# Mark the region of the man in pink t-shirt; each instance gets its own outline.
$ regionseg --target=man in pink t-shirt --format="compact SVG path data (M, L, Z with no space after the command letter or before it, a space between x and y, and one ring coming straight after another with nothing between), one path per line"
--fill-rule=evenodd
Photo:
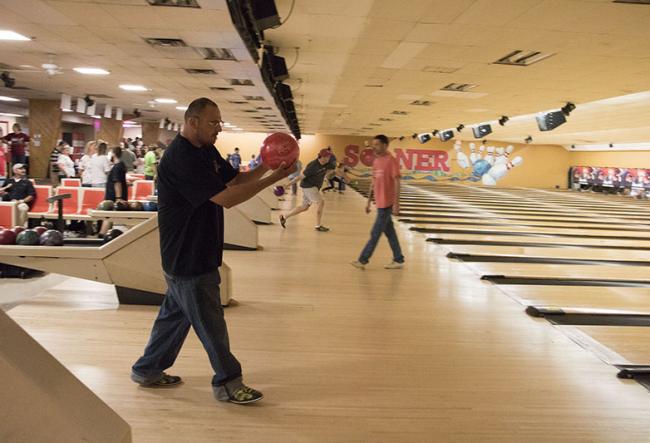
M373 138L372 145L376 157L373 163L373 176L365 212L370 214L372 197L374 193L377 210L377 216L371 231L371 236L357 260L351 264L360 269L364 269L374 251L382 233L386 235L393 254L393 261L383 267L387 269L403 269L405 259L402 253L391 215L399 215L400 175L398 162L388 151L389 139L384 135L378 135Z

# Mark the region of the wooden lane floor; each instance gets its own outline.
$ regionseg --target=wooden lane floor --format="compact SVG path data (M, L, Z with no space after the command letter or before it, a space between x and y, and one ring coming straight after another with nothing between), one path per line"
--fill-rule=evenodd
M612 250L650 251L650 241L627 240L613 239L589 239L565 237L558 237L544 236L538 237L513 235L509 236L482 235L472 234L436 234L438 235L427 235L427 241L437 244L444 245L475 245L498 246L523 246L557 248L604 248Z
M589 230L606 230L635 231L645 232L650 230L650 225L642 224L629 224L621 222L602 223L580 220L569 221L539 220L514 220L506 218L483 218L479 215L473 219L467 219L461 220L457 218L440 217L418 218L404 218L400 217L399 221L403 223L421 226L434 225L472 225L493 226L520 226L550 228L573 228Z
M586 222L595 225L611 226L612 223L623 223L634 226L646 226L650 229L650 219L645 219L648 221L634 220L606 221L601 221L593 217L570 214L563 216L528 215L476 212L455 212L451 210L443 211L419 211L401 210L398 220L405 219L420 219L426 221L443 217L448 219L469 220L474 220L478 217L487 220L507 220L525 222L547 221L568 222Z
M416 225L409 227L413 231L428 234L435 233L440 234L447 233L493 235L511 236L512 235L538 237L571 237L597 239L608 239L641 240L643 241L650 240L650 232L640 231L619 231L615 229L609 230L586 230L578 228L557 228L529 227L513 225L501 225L503 226L474 224L475 225Z
M365 272L347 265L355 259L367 238L373 218L363 214L364 200L353 194L324 196L327 203L324 221L332 230L326 234L315 232L310 214L291 219L285 231L277 226L260 226L259 234L265 249L253 258L247 252L226 251L226 257L234 275L233 292L240 305L226 309L232 347L243 365L247 383L264 391L265 400L248 408L214 403L210 387L211 371L199 340L191 332L176 364L168 372L184 376L185 385L175 389L142 390L129 381L129 368L144 346L157 309L143 306L118 307L111 287L73 279L8 312L15 320L132 426L134 441L195 442L223 440L276 442L299 441L433 441L498 441L643 441L650 432L650 395L636 383L615 379L613 370L589 353L582 351L558 329L521 314L521 306L494 286L481 283L466 265L446 260L445 251L425 242L402 225L395 225L408 261L405 270L387 271L380 266L391 260L388 246L382 241Z
M400 214L405 213L436 214L442 213L463 215L470 214L492 216L507 215L541 217L555 216L557 217L598 220L605 219L605 216L599 216L587 215L573 211L521 210L512 209L506 210L497 209L483 210L466 206L461 204L455 205L438 206L434 205L413 205L409 204L401 205L401 210ZM648 223L649 217L643 216L617 216L616 218L630 223L637 222ZM606 219L611 221L611 218Z
M525 307L534 307L538 309L560 309L566 312L612 313L616 312L635 313L650 315L650 288L622 287L591 287L557 286L511 285L500 287L507 295L517 300Z
M530 262L536 259L540 262L556 260L568 262L572 261L597 264L612 264L619 263L623 265L637 264L641 266L650 266L650 251L635 251L588 248L555 248L500 246L466 245L450 245L445 247L449 252L449 257L467 262Z
M650 328L646 327L589 326L559 326L561 330L575 341L594 353L607 363L618 366L639 365L650 365Z
M465 264L472 269L482 279L494 282L499 285L508 284L555 285L604 286L617 286L624 285L634 287L650 287L650 277L647 266L632 265L628 266L612 265L602 265L598 266L573 264L569 265L552 264L472 262Z
M423 199L413 200L408 200L400 199L400 206L407 208L443 208L466 207L488 211L499 210L510 210L539 213L561 213L565 214L574 213L593 214L594 217L603 216L609 216L615 218L626 218L647 219L650 214L637 211L598 209L598 211L587 211L563 207L551 206L546 206L534 203L522 205L518 205L507 203L503 204L487 203L476 203L470 204L459 201L428 201Z

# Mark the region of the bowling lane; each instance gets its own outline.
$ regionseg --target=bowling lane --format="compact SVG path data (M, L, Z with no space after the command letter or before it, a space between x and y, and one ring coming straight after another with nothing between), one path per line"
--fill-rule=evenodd
M519 226L551 228L570 228L592 230L610 230L614 229L624 231L641 231L645 232L650 230L650 226L646 225L635 225L619 223L593 223L586 221L575 221L569 222L557 221L531 220L527 221L493 218L485 218L478 216L473 220L460 220L455 218L439 217L438 218L432 217L428 219L418 218L399 218L399 222L416 225L452 224L463 225L479 224L487 226L493 225L508 226Z
M488 275L504 276L510 278L523 278L527 277L545 280L604 280L616 282L636 282L640 284L650 286L650 268L646 266L627 266L605 265L598 266L584 265L531 264L527 263L466 263L474 272L482 277Z
M583 346L589 348L593 345L595 348L590 349L602 357L605 354L610 364L621 364L650 365L650 328L646 327L591 326L569 327L561 327L562 329L569 328L573 328L590 337L595 343L582 342ZM612 355L606 355L606 349L612 351L624 360L615 362L616 356ZM566 334L571 337L576 337L569 329ZM607 348L603 351L602 347Z
M413 231L424 233L458 233L508 236L513 235L561 237L570 237L604 239L644 240L650 240L650 232L642 231L593 230L587 230L576 228L557 228L529 227L513 225L493 226L488 226L479 224L458 226L450 225L438 225L434 224L428 225L415 224L409 229Z
M461 260L468 261L480 260L481 261L490 261L490 258L533 259L535 258L550 259L589 260L616 261L625 264L625 262L646 262L650 266L650 251L627 251L603 249L548 248L524 247L455 245L445 247L451 254L465 256L469 256L465 259L461 257Z
M518 300L522 305L527 306L558 308L568 311L639 313L650 316L650 288L616 287L590 287L556 286L508 285L500 287L507 295Z
M524 246L561 248L565 247L578 248L602 248L628 250L650 250L650 241L607 239L589 239L565 237L556 238L545 236L541 237L523 236L514 235L510 236L489 235L465 234L447 234L429 235L426 240L437 244L452 245L473 245L500 246Z
M574 214L563 216L523 215L498 214L481 212L469 213L449 210L443 211L418 211L402 210L398 217L408 219L420 219L427 221L441 217L450 218L461 220L467 219L475 221L478 216L482 219L491 220L495 219L500 220L508 220L526 222L544 221L567 222L574 223L587 222L594 225L610 226L618 222L606 221L600 221L591 216L587 216ZM635 226L643 226L650 229L650 219L647 218L643 220L624 220L624 224Z

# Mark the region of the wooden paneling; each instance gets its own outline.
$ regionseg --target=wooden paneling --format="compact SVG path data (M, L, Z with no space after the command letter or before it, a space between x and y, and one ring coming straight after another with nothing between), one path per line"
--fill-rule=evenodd
M29 99L29 131L32 141L30 144L30 176L36 178L45 178L48 171L50 153L61 137L61 118L60 101Z

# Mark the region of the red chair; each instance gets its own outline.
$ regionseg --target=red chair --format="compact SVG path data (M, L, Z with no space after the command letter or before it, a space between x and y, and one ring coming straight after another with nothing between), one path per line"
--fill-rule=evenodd
M78 187L71 187L59 186L56 190L56 195L71 194L71 198L63 200L63 214L78 214L80 209L81 193L84 188Z
M70 187L80 187L81 185L81 180L77 178L65 178L61 180L61 186Z
M89 210L93 210L96 209L100 202L104 200L105 194L105 190L100 188L82 188L82 198L81 205L80 214L87 215Z
M47 199L52 196L52 186L48 185L34 185L36 195L30 211L29 213L29 217L34 217L41 214L46 214L51 212L51 206Z
M133 185L130 200L146 200L148 196L153 195L154 189L154 182L151 180L136 180Z
M4 227L8 229L14 227L17 221L17 206L15 202L0 202L0 227Z

